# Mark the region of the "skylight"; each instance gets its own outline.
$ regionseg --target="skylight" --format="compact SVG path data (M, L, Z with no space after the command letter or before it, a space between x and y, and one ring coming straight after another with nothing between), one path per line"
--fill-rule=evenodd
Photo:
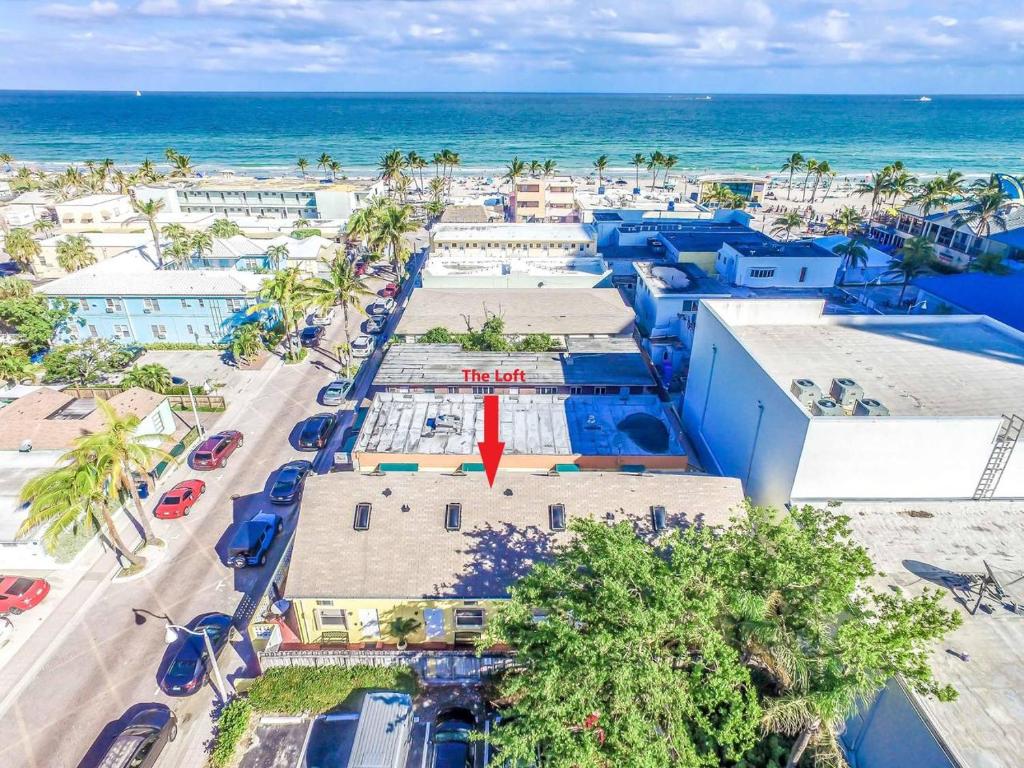
M368 530L370 525L371 507L371 503L358 503L355 508L355 512L353 526L354 530L359 531L363 531Z
M655 531L663 531L667 526L667 521L666 510L664 506L651 506L652 524Z
M566 528L566 513L564 504L558 503L549 505L549 526L552 531L564 531Z
M456 531L461 529L461 503L450 503L446 505L445 516L445 528L449 531Z

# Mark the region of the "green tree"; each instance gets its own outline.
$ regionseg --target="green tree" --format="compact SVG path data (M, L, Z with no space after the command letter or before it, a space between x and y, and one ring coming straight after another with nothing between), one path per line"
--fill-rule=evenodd
M296 353L293 344L293 334L298 334L299 326L309 306L304 290L305 279L298 267L290 267L278 271L262 284L258 294L260 302L247 308L247 313L251 315L270 310L279 312L286 332L287 359L295 359Z
M669 174L672 168L674 168L678 162L678 157L673 154L666 154L662 161L662 166L666 172L663 181L663 186L668 187L669 185Z
M635 167L635 190L640 188L639 176L641 168L645 166L647 162L645 155L641 153L635 153L630 163Z
M841 232L844 236L848 236L851 229L860 227L863 223L863 217L857 212L855 208L849 206L845 206L835 213L834 213L829 223L829 229L836 232Z
M173 385L171 372L164 366L156 363L133 366L127 371L121 383L125 387L139 387L164 395Z
M53 552L64 532L81 528L88 533L103 531L114 547L115 553L127 559L135 570L144 567L146 560L124 544L112 517L112 505L105 480L98 466L88 463L70 462L31 479L22 489L19 500L28 504L27 515L17 531L16 538L23 538L45 526L42 538L46 550Z
M206 256L212 252L213 244L213 236L209 230L193 232L190 237L188 243L191 252L198 261L202 264Z
M172 455L157 446L167 437L161 434L136 434L141 420L135 414L120 415L106 400L98 399L96 403L105 420L104 426L99 430L76 439L75 446L66 457L76 464L91 464L97 468L100 476L110 489L116 489L133 501L139 525L143 528L147 545L158 545L162 543L154 534L148 516L143 508L135 477L145 476L161 461L175 462Z
M543 352L552 349L554 342L550 334L542 333L524 335L516 344L516 349L520 351L537 352Z
M786 242L790 241L792 230L802 228L804 224L802 217L795 211L788 211L773 219L771 232L774 236L784 232ZM707 199L707 194L704 198Z
M11 386L18 383L30 380L34 377L36 367L31 363L28 353L22 348L13 344L0 345L0 380Z
M306 172L309 167L309 162L305 157L301 157L297 160L296 164L304 180L306 177Z
M889 264L889 269L902 275L903 280L898 302L902 304L906 289L913 278L928 271L935 259L934 247L930 241L923 237L918 236L907 239L899 250L900 257L892 259Z
M14 327L23 339L23 343L30 352L35 352L48 347L58 330L65 328L71 316L71 305L65 298L50 299L40 294L33 294L23 297L0 298L0 319Z
M189 178L195 175L196 171L191 162L190 157L186 155L176 154L171 162L172 167L170 174L170 178Z
M526 164L516 156L510 162L507 167L503 178L509 181L511 185L513 194L514 194L517 180L523 176L526 171Z
M603 176L609 165L609 156L606 154L602 154L594 161L593 166L598 174L598 185L603 187Z
M136 218L144 219L147 223L149 227L154 246L158 269L163 268L163 263L157 218L159 214L164 208L164 201L159 199L154 199L143 201L132 199L132 206L138 215Z
M280 269L282 264L288 260L289 256L288 246L285 244L277 244L267 248L266 253L271 269L275 271Z
M868 262L868 254L866 242L857 237L852 237L834 247L833 252L841 256L843 261L844 279L847 270L866 267Z
M661 151L655 150L650 156L648 160L647 169L652 172L652 176L651 191L655 188L659 170L662 166L665 156Z
M446 344L459 343L459 339L447 329L439 326L430 329L418 338L418 343L431 344Z
M208 230L212 236L219 238L228 238L242 234L241 228L237 223L226 218L214 220Z
M694 549L682 556L675 550L676 536L652 546L626 521L613 525L582 519L572 522L573 540L555 552L553 560L536 566L510 590L510 598L489 622L482 645L505 644L515 651L516 665L497 682L503 720L492 730L492 741L509 765L533 765L540 753L543 765L553 768L573 768L685 766L714 768L738 760L756 744L762 712L749 672L719 631L721 593L705 576L713 566L706 554Z
M788 173L788 181L787 185L788 193L787 198L792 200L792 183L794 173L804 170L805 160L801 152L793 152L780 168L781 173Z
M302 285L302 297L309 306L326 312L340 305L342 309L346 346L351 349L349 314L350 307L361 311L362 301L364 297L373 295L362 276L356 274L354 266L344 254L338 252L331 260L321 259L327 270L327 277L312 277Z
M324 178L326 179L333 160L329 153L323 152L318 159L317 167L322 168L324 172Z
M972 271L990 274L1001 275L1009 274L1011 270L1004 262L1004 258L1001 254L993 252L983 252L971 261L969 268Z
M234 328L231 338L231 352L236 363L244 364L257 357L266 349L261 328L259 322L248 322Z
M554 174L557 169L557 162L552 159L546 159L541 166L542 177L546 178Z
M10 276L0 278L0 300L13 298L24 299L32 296L33 292L32 285L27 281L21 278L14 276Z
M389 194L394 194L396 184L405 166L405 156L400 150L394 149L381 156L378 161L378 170L387 187Z
M49 352L43 360L44 372L44 380L49 383L71 383L86 385L101 382L103 375L124 370L130 363L132 355L125 347L108 339L98 338L89 338L80 342L60 345Z
M5 249L12 260L18 265L20 269L29 271L32 275L36 277L35 261L41 253L41 247L28 230L21 228L14 228L6 235Z
M391 204L374 217L370 240L372 246L386 252L390 259L395 270L399 272L409 256L409 251L406 241L406 236L418 229L418 225L412 219L412 207Z
M69 235L57 244L57 262L61 269L67 272L73 272L92 265L96 263L96 258L92 250L91 242L83 235Z

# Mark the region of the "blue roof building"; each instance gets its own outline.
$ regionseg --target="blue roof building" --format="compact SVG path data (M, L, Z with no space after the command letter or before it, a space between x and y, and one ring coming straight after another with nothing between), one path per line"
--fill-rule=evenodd
M918 302L927 302L927 312L948 311L959 313L986 315L1019 331L1024 331L1024 272L1004 276L977 272L958 275L946 275L924 276L916 278L912 283L919 289Z

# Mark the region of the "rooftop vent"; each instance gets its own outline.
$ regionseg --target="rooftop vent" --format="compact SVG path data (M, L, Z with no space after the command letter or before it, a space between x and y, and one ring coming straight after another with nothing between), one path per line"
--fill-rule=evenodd
M665 506L651 506L652 525L655 531L663 531L667 526L667 516Z
M830 392L831 398L838 402L844 408L852 409L857 400L863 397L864 393L863 388L852 379L848 378L834 378L831 383Z
M461 527L461 503L447 503L445 510L445 529L449 531L458 531Z
M879 401L871 398L861 398L856 401L853 411L853 416L871 416L878 417L891 415L888 408Z
M551 531L564 531L566 528L566 517L565 504L555 504L549 505L549 526Z
M369 530L371 513L371 503L356 503L353 525L354 530L359 531L364 531Z
M798 401L806 407L812 406L815 401L823 396L821 389L815 382L809 379L804 378L802 379L794 379L791 384L790 391Z
M814 415L821 416L839 416L844 413L839 403L831 398L820 398L812 404L811 411Z
M585 425L585 429L594 430L601 429L597 422L597 418L595 414L589 414L586 421Z

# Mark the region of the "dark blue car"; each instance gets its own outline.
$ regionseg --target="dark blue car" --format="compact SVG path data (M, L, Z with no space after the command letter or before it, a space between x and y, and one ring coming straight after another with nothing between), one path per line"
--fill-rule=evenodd
M312 463L305 460L296 460L282 466L269 494L269 500L276 504L289 504L296 500L301 493L306 476L312 471Z
M283 521L278 515L266 512L260 512L240 526L232 539L228 549L227 562L231 567L240 568L265 565L267 561L267 553L276 537L283 529Z
M191 695L201 688L208 673L208 667L211 663L206 644L201 636L184 633L184 636L161 680L161 689L169 695L176 696ZM228 642L232 622L231 617L224 614L216 613L202 617L191 629L205 633L209 638L214 655L218 656Z

